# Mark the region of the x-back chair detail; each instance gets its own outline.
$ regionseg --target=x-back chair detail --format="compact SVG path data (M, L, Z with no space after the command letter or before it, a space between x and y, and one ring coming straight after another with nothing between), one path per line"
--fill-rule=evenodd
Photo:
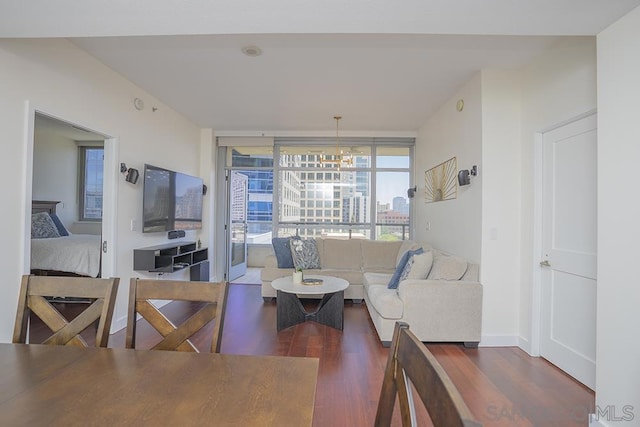
M210 351L217 354L220 350L228 290L228 282L177 281L131 278L130 287L126 344L126 348L135 348L137 321L137 314L141 315L148 323L162 335L163 339L151 349L156 350L198 351L189 338L214 319L213 336ZM150 300L173 300L199 302L205 302L203 307L180 325L175 326Z
M95 344L96 347L107 347L116 296L120 278L105 279L88 277L34 276L25 274L22 279L13 339L13 343L26 343L30 313L36 314L53 333L43 344L62 345L88 346L80 333L98 321ZM66 319L46 297L58 297L87 299L90 305L71 321Z

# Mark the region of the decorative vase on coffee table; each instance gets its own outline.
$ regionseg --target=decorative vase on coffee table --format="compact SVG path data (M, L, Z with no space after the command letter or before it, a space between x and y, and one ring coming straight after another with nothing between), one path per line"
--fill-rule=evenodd
M292 277L293 283L298 284L299 284L302 282L303 278L303 272L301 271L294 271Z

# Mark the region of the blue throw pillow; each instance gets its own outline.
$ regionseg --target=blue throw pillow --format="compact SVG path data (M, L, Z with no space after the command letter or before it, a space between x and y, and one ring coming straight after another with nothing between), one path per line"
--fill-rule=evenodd
M301 238L298 236L294 236L292 237L281 237L272 238L272 244L277 261L278 268L294 268L294 264L289 241L293 239L298 240Z
M50 213L49 215L57 229L60 236L69 236L69 233L59 218L56 213Z
M404 270L405 266L412 255L416 254L420 254L424 252L423 248L418 248L418 249L405 252L399 261L395 271L390 280L387 287L390 289L397 289L400 281L400 278Z

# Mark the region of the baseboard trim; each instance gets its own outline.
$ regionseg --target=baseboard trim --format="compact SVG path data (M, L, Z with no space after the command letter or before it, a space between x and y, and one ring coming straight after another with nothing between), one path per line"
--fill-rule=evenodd
M125 328L126 328L127 322L127 317L126 315L118 318L113 321L111 327L110 334L113 334Z
M519 347L519 337L515 335L482 335L479 347Z
M530 356L534 357L538 357L540 355L538 354L533 354L533 353L531 349L531 345L530 341L525 338L519 335L518 340L518 347L522 349L524 351Z

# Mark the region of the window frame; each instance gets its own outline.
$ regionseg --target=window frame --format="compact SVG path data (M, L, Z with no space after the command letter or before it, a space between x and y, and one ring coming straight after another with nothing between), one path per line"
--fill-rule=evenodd
M100 145L83 142L78 144L78 220L81 222L102 222L103 210L101 209L99 218L87 217L85 207L85 198L87 190L86 174L87 172L87 153L91 150L98 150L102 152L102 179L104 179L104 146ZM101 200L105 194L101 194Z
M300 179L304 177L316 183L318 174L330 173L334 175L339 172L337 168L317 167L312 167L306 164L311 161L308 155L304 153L299 153L299 160L293 163L282 164L281 154L292 153L289 147L300 147L324 145L335 147L335 138L295 137L275 137L271 146L272 166L250 166L246 164L233 165L231 153L236 145L228 144L220 147L220 158L223 159L221 166L226 171L236 170L271 171L273 177L271 198L272 202L271 221L272 237L280 236L281 232L287 233L296 232L296 225L285 221L280 223L281 212L287 213L287 206L280 206L282 198L289 190L288 186L283 187L282 179L287 180L287 175L283 179L281 174L286 171L298 171ZM414 170L415 137L386 138L368 137L364 138L346 138L341 140L346 145L369 146L370 165L366 167L354 166L342 169L343 172L369 172L369 199L367 208L369 220L367 224L355 224L349 228L355 232L363 231L367 234L369 239L376 239L378 231L376 207L377 196L376 177L378 172L406 172L409 177L410 187L414 185ZM376 167L376 161L379 151L391 147L406 148L408 157L408 167ZM407 233L402 235L404 239L412 239L414 232L414 202L409 198L409 223L403 226L403 232L406 226ZM298 213L301 215L310 210L314 212L318 209L327 209L323 206L310 206L317 203L305 203L307 206L299 206ZM303 187L300 190L300 198L305 198L305 191L316 191ZM241 142L237 147L245 147ZM335 205L328 208L334 210ZM316 227L323 227L320 223Z

